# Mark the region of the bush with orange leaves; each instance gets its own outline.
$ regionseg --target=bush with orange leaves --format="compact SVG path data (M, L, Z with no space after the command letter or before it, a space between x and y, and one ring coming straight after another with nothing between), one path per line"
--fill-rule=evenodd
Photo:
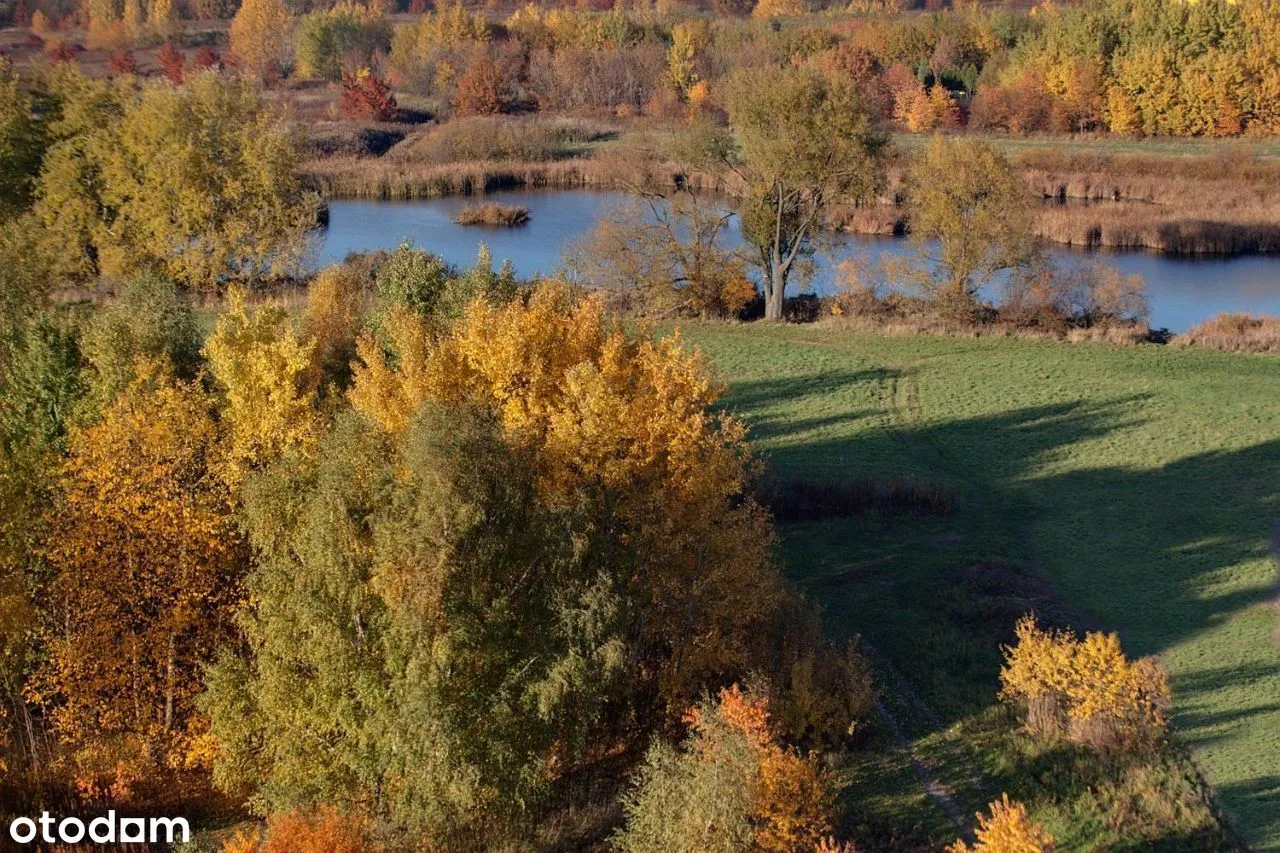
M376 849L369 841L364 821L357 817L344 814L329 806L323 806L313 811L294 810L271 817L265 832L241 830L221 845L221 853L364 853Z
M1053 853L1055 846L1054 838L1042 827L1030 820L1024 805L1009 799L1007 794L1002 794L1001 800L995 801L989 805L990 815L976 814L978 822L975 845L970 846L959 840L947 848L947 853L1027 853Z
M1163 737L1167 724L1166 711L1171 699L1168 677L1156 660L1146 658L1130 661L1124 654L1117 635L1090 631L1082 641L1070 631L1041 630L1030 614L1017 622L1015 645L1005 648L1005 664L1001 672L1001 699L1023 707L1026 726L1035 736L1063 736L1102 752L1150 746Z
M720 691L718 701L706 701L686 713L691 735L680 750L660 742L651 748L633 789L624 799L628 822L613 841L625 853L680 850L724 851L750 849L769 851L810 851L834 844L830 839L834 804L828 775L815 761L779 744L770 722L767 700L744 693L736 686Z

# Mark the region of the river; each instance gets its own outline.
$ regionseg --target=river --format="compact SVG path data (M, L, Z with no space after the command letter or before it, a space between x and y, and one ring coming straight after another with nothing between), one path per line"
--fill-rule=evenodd
M451 221L460 208L476 202L475 197L456 197L419 201L331 201L328 226L320 237L317 260L324 265L338 261L351 252L393 248L404 239L464 268L474 262L479 242L488 244L496 263L508 258L522 278L556 271L563 249L575 238L587 232L608 208L628 201L624 193L581 190L495 192L483 197L488 201L525 205L530 211L530 221L522 227L497 229L458 226ZM1280 315L1280 255L1192 258L1140 251L1094 252L1051 246L1047 252L1058 262L1069 266L1090 258L1114 267L1126 274L1140 274L1147 283L1151 326L1179 332L1220 312ZM909 242L900 238L831 234L821 237L811 289L819 294L830 288L835 264L852 257L876 266L884 257L912 253ZM734 219L724 243L730 248L741 243Z

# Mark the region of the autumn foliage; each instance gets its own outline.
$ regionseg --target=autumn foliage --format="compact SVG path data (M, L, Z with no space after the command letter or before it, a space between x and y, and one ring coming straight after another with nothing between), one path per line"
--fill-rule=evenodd
M342 73L342 84L341 109L344 115L351 118L379 121L390 121L395 118L397 107L396 99L385 82L367 68L361 68L353 73Z
M394 363L370 336L361 340L350 397L354 407L392 432L401 430L426 399L453 404L481 402L492 408L511 441L535 448L540 487L553 501L572 502L581 490L611 495L612 524L620 525L639 562L632 583L647 612L639 643L654 660L662 695L678 709L697 698L701 685L721 673L739 672L753 659L751 626L771 612L779 598L767 551L771 540L766 513L745 493L754 469L741 423L710 410L722 391L711 379L699 354L687 351L676 336L656 341L633 338L607 320L597 298L577 299L564 284L550 282L538 286L527 299L500 305L474 301L449 333L434 339L427 324L402 315L390 326Z
M364 821L342 813L330 806L323 806L312 810L297 809L271 816L263 832L239 831L221 845L221 853L367 853L378 848L370 842Z
M780 743L771 725L768 702L746 694L736 685L719 691L718 700L693 707L684 716L691 735L679 751L660 743L651 749L633 791L625 801L629 822L615 839L622 851L754 849L764 851L818 850L831 833L834 808L828 773L820 768L813 757L806 758Z
M1082 641L1071 632L1040 629L1033 616L1024 617L1016 626L1016 644L1005 648L1005 664L1001 672L1001 698L1023 708L1027 729L1037 736L1064 736L1102 751L1151 745L1163 736L1167 723L1166 710L1172 698L1166 674L1156 661L1146 658L1131 661L1124 655L1117 635L1090 631Z
M132 386L104 411L100 423L73 433L59 496L48 517L51 531L48 559L53 570L47 660L33 681L32 697L46 708L60 739L73 747L70 771L85 794L128 803L133 788L162 784L166 773L208 763L210 745L194 700L203 688L201 671L218 646L231 637L244 556L231 495L217 473L222 434L213 418L211 401L197 385L172 381L161 366L147 366Z
M947 848L948 853L1053 853L1055 846L1053 837L1040 826L1031 820L1024 805L1010 800L1007 794L1002 794L1001 799L990 803L989 814L977 814L976 843L971 846L959 841Z

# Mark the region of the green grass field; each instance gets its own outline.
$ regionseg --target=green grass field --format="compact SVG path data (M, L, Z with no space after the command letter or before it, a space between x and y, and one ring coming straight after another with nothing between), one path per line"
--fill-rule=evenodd
M724 405L751 423L753 438L779 477L843 478L908 475L939 483L955 492L957 509L950 517L869 516L783 526L780 537L788 573L824 605L832 630L861 633L886 671L885 700L918 751L935 754L959 801L971 809L1019 778L1007 761L981 744L997 685L999 646L1018 616L1030 608L1068 618L1076 627L1116 629L1129 652L1161 655L1174 680L1176 737L1193 755L1239 833L1258 849L1280 850L1280 649L1275 606L1277 574L1267 541L1280 512L1280 359L1151 346L1130 348L1002 339L876 336L820 326L687 326L684 337L702 347L730 389ZM854 821L909 826L904 840L945 837L948 821L922 794L904 756L882 753L851 769ZM1192 837L1146 838L1141 845L1081 823L1080 813L1044 802L1032 806L1067 849L1205 849ZM969 758L966 767L946 767L957 750ZM1120 807L1103 800L1092 817ZM1080 797L1102 796L1081 782ZM918 702L893 685L910 684Z

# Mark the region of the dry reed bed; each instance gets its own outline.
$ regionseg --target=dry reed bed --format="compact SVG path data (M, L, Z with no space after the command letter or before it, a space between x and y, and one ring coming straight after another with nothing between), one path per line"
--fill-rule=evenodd
M453 219L456 224L466 226L513 227L525 224L530 220L529 208L518 205L506 205L490 202L485 202L464 207Z
M1088 248L1148 249L1181 254L1233 254L1280 252L1280 163L1254 161L1238 162L1221 158L1075 157L1039 155L1018 158L1034 191L1046 199L1089 201L1085 204L1046 205L1037 216L1036 233L1048 242ZM437 163L418 158L409 139L382 157L337 156L310 160L303 169L311 185L326 198L393 200L428 199L451 195L478 195L503 189L623 189L639 184L669 186L679 170L669 165L639 165L618 157ZM852 233L884 235L905 233L907 224L900 206L902 166L893 165L879 204L839 206L828 216L827 227ZM725 189L713 176L697 174L680 177L701 189Z
M1280 317L1223 313L1210 320L1206 321L1175 337L1172 342L1176 345L1203 347L1233 352L1280 353Z

